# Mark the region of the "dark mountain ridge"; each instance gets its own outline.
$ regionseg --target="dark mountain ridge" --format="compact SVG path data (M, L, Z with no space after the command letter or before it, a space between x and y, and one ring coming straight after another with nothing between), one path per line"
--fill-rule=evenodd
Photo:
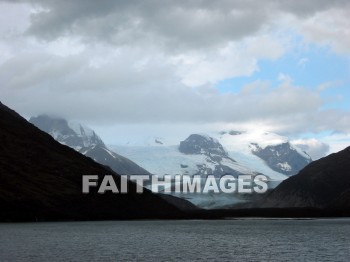
M0 103L0 176L1 180L0 187L0 221L74 220L117 219L175 218L183 216L182 212L159 196L147 190L142 194L135 193L136 185L128 181L129 190L128 194L99 194L95 192L88 194L82 194L82 175L98 175L100 179L105 175L114 175L118 187L120 184L120 177L110 169L101 165L70 148L57 142L50 136L28 122L14 111Z
M263 204L263 207L277 207L281 208L290 207L302 207L325 208L350 209L350 147L348 147L343 150L313 162L307 166L296 175L289 178L284 181L271 192L266 198Z

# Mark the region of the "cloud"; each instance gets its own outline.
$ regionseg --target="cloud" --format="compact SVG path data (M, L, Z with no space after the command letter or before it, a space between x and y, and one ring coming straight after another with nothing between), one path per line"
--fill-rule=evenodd
M292 77L288 75L283 73L279 73L278 76L278 78L277 79L282 82L287 84L291 84L293 81Z
M292 144L298 147L309 154L313 160L316 160L327 155L328 154L330 150L330 146L328 144L313 138L309 138L311 139L299 139L291 141Z
M303 69L309 61L309 59L305 57L303 58L301 58L298 62L298 66L302 67Z
M344 149L350 146L350 132L346 133L340 133L335 132L325 135L319 139L312 138L302 139L296 139L291 141L292 144L307 152L311 156L314 161L325 156L330 153L334 153Z
M319 91L295 85L287 71L279 75L280 82L274 85L276 79L258 80L237 87L237 93L223 93L215 87L219 81L232 78L250 76L261 69L261 61L278 59L295 49L293 38L301 37L311 43L326 45L339 54L349 54L349 1L299 1L254 1L218 0L189 1L161 0L139 1L78 0L74 1L23 0L19 1L1 1L2 13L0 27L0 75L2 100L26 116L44 113L50 113L97 124L116 123L127 125L149 126L162 124L186 126L193 125L209 126L242 125L263 125L274 131L289 134L304 132L316 132L332 129L342 132L349 132L350 113L334 110L322 110L324 102ZM307 61L304 56L299 62L302 67ZM318 90L326 89L331 84L325 83Z
M34 36L39 42L44 40L52 53L70 54L101 44L110 45L117 49L127 47L138 49L143 48L149 52L166 56L166 63L173 63L177 66L176 70L184 83L191 86L197 86L239 76L248 76L259 70L258 61L262 59L276 59L282 56L290 46L284 32L293 26L310 40L324 44L326 39L331 39L327 43L337 50L342 46L348 50L348 15L345 7L349 5L348 1L310 1L305 2L275 1L230 1L226 0L214 1L165 1L159 0L145 1L114 1L106 0L97 2L93 0L64 1L22 0L17 2L30 4L29 12L22 11L25 18L21 30L26 30L28 36ZM6 17L6 21L12 21L14 14L9 13ZM330 37L329 33L333 32L337 27L337 37ZM141 56L138 60L145 59Z
M330 145L330 152L337 152L346 148L350 146L350 132L344 133L339 133L335 132L330 135L324 138L323 139L324 142Z
M322 38L329 36L335 26L342 29L331 34L340 37L348 28L348 11L349 2L345 0L328 1L324 0L298 1L276 1L272 0L264 1L249 0L244 2L236 0L202 1L179 1L173 0L165 1L161 0L141 1L136 0L124 1L102 0L104 1L86 0L66 1L24 0L19 2L31 3L33 7L31 22L28 33L40 38L51 40L66 36L83 38L88 42L101 41L110 43L114 45L155 44L160 48L164 48L171 53L187 50L196 50L211 47L220 47L228 42L241 40L246 37L252 36L262 30L268 30L275 21L290 14L302 23L303 30L316 40L316 35ZM346 42L335 39L336 42L346 47ZM340 40L346 40L344 36Z
M204 53L195 51L171 58L173 62L178 68L177 73L182 78L184 83L189 86L199 86L208 83L213 84L223 79L231 78L239 76L248 76L258 70L258 60L263 59L276 59L284 53L284 48L277 39L264 35L257 35L259 36L249 38L239 44L231 42L221 48L209 51L209 50Z
M134 0L128 1L121 1L107 0L101 1L87 0L65 1L23 0L18 2L30 3L33 7L30 26L27 33L49 41L62 37L81 37L88 42L101 41L116 45L156 44L158 48L165 49L169 52L182 52L186 50L196 50L206 48L219 47L233 41L238 41L264 30L270 30L275 21L287 15L292 15L303 33L316 41L323 41L333 36L332 41L337 49L341 46L347 49L347 41L337 41L347 39L348 18L347 9L349 2L345 0L331 1L316 0L308 1L257 1L251 0L242 2L237 0L201 1L152 0L147 2ZM341 30L334 30L335 26Z
M342 8L334 8L320 12L309 18L303 21L298 21L301 32L305 37L307 41L319 43L324 45L329 46L338 53L343 54L343 53L349 55L350 53L350 20L349 18L350 14L350 10L349 5L346 5Z
M269 5L264 5L258 2L248 1L245 5L237 1L189 1L185 2L154 0L145 2L141 1L107 1L82 0L78 1L33 1L44 7L43 11L33 15L29 33L47 39L53 39L63 35L80 35L91 41L95 40L106 41L115 44L130 44L130 40L141 39L148 41L156 41L160 45L165 45L174 48L201 48L216 45L231 40L239 39L258 31L268 17Z
M321 92L331 88L336 88L342 83L339 81L330 81L323 83L318 86L317 89L317 90Z
M277 2L278 7L282 10L302 18L305 17L311 17L316 14L320 12L328 10L332 8L337 8L341 9L349 5L349 2L346 0L337 0L333 1L323 0L296 1L283 0Z
M48 50L26 53L11 58L0 66L1 91L3 102L8 104L26 116L47 113L72 118L85 122L103 124L110 123L131 124L188 123L200 125L210 123L219 123L223 126L229 124L238 125L244 123L249 124L260 123L269 127L269 131L280 132L284 134L293 134L299 132L318 132L330 129L345 132L349 131L350 114L333 110L320 110L323 104L320 93L301 87L294 86L286 77L277 87L265 81L255 81L245 87L238 93L222 93L207 81L197 82L198 86L190 87L178 72L179 68L177 62L170 63L166 55L154 53L150 50L132 47L115 48L104 45L95 45L94 48L85 48L83 52L62 55L60 51L55 54Z
M302 130L306 127L323 130L329 127L330 119L338 119L337 124L332 124L333 129L337 127L341 130L348 128L347 117L341 119L339 112L318 112L323 102L319 94L305 88L294 86L287 82L283 82L278 86L271 86L266 82L255 82L238 93L220 93L213 85L205 85L191 88L184 84L181 78L174 74L174 66L170 64L164 66L164 57L160 55L146 58L141 64L133 58L139 56L134 49L125 48L114 53L109 50L99 51L110 58L101 64L91 63L94 54L84 53L65 57L49 54L38 53L14 58L9 60L0 67L1 90L7 103L16 105L16 109L28 115L47 113L59 114L63 116L90 121L102 122L117 121L121 123L155 123L166 122L179 123L183 122L194 123L226 123L264 121L282 132Z
M30 25L30 8L28 4L14 4L10 2L4 2L0 1L1 14L0 19L0 34L2 37L2 41L5 37L7 38L11 36L20 34L24 32ZM12 19L8 19L16 17L16 22Z

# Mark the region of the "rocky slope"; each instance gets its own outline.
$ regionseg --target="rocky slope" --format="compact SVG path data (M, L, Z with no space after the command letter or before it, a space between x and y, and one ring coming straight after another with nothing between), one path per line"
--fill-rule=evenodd
M306 207L327 208L350 209L350 147L313 162L303 169L296 175L284 181L267 196L262 206L265 207Z
M311 158L306 157L298 152L289 142L285 142L280 144L267 146L264 148L260 147L258 144L254 143L251 144L253 148L251 152L263 160L264 160L267 165L273 170L289 176L293 175L299 172L300 170L311 162Z
M117 186L120 186L120 177L112 171L68 147L57 142L50 136L29 123L15 112L0 103L0 176L1 180L0 187L0 221L17 221L22 220L26 221L47 220L78 219L82 220L89 219L122 219L179 217L183 214L172 205L163 200L160 196L155 195L147 190L142 194L135 193L136 187L134 183L128 182L129 194L98 194L94 191L90 194L82 194L82 175L98 175L100 179L102 175L112 175L116 178Z
M228 174L236 176L243 174L244 171L239 171L238 166L235 160L231 158L220 143L220 142L213 138L205 135L195 134L191 134L188 138L180 142L179 151L180 152L186 155L197 155L205 157L205 162L202 164L197 164L198 169L196 173L201 175L205 175L212 174L218 177ZM187 164L182 164L182 168L186 169Z

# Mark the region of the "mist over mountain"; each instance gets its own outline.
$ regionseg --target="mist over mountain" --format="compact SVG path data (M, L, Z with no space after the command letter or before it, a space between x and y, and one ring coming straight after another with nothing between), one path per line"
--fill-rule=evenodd
M149 172L130 160L110 150L96 133L91 129L77 122L69 122L63 118L53 117L46 115L38 115L40 116L30 118L29 122L33 124L43 131L51 135L56 140L62 144L66 145L104 165L108 166L117 173L126 175L149 174Z
M43 131L49 134L56 140L63 144L70 146L78 151L84 147L97 146L105 147L105 145L99 136L97 136L95 132L89 128L80 124L81 123L73 122L68 123L65 119L57 117L51 117L47 115L38 115L40 116L30 118L29 122L33 124Z

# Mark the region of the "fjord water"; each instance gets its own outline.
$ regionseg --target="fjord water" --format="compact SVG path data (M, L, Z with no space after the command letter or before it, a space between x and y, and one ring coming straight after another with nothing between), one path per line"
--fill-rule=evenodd
M179 261L199 261L203 260L218 261L236 261L240 260L255 261L348 261L350 254L350 219L285 220L263 219L246 219L244 220L222 220L162 221L124 221L88 222L32 223L8 223L0 224L0 261Z

